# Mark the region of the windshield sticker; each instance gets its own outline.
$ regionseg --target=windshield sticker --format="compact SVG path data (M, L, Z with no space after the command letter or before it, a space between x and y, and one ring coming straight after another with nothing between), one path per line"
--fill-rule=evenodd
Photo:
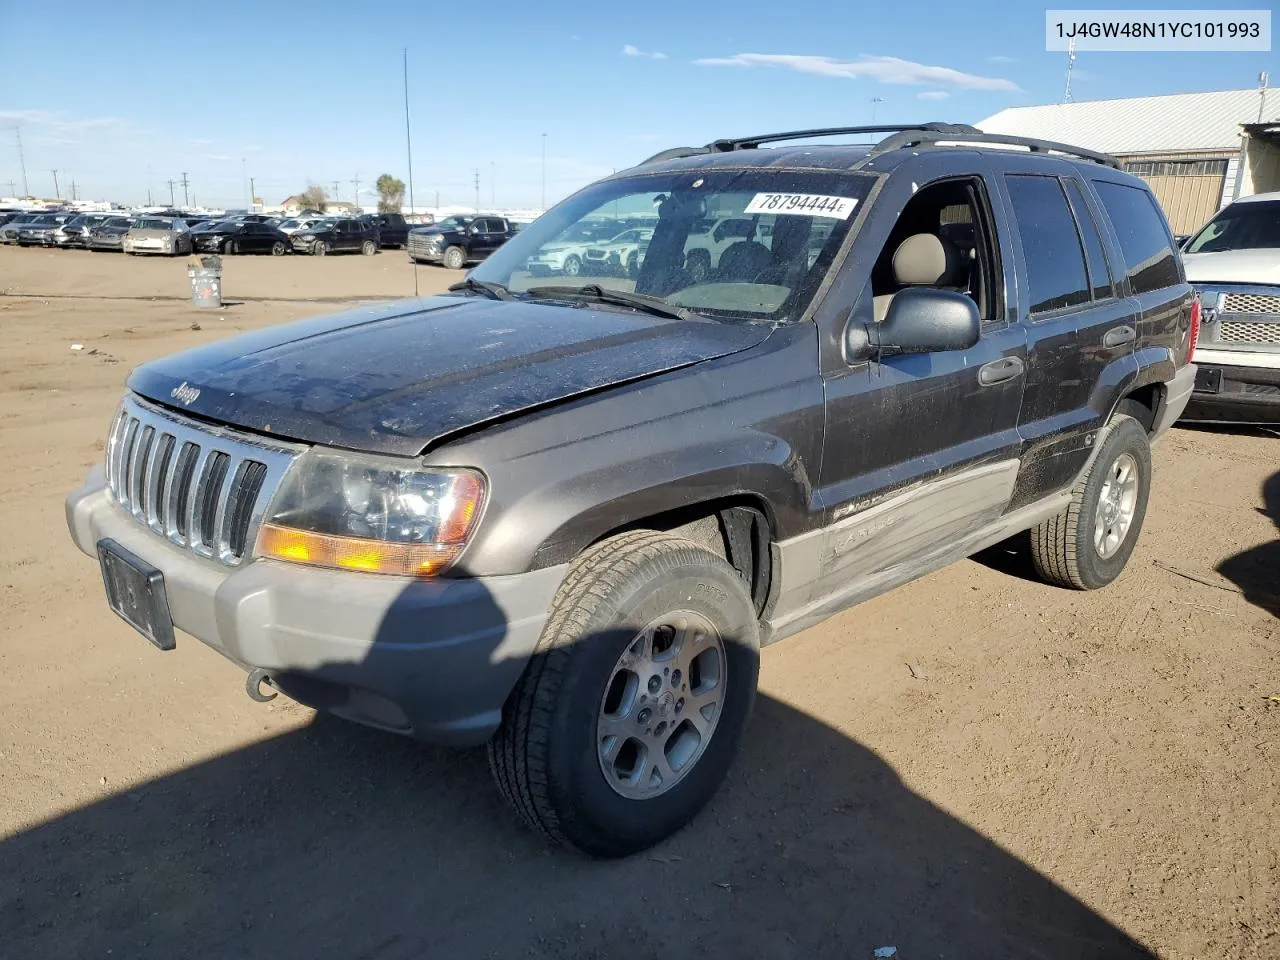
M743 213L750 214L772 214L820 217L844 220L850 216L856 205L858 199L845 197L820 195L788 193L757 193L746 207Z

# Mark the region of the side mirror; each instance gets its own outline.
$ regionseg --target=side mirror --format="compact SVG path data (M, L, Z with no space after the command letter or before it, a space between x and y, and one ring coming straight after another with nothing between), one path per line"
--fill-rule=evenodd
M849 321L844 334L844 352L847 363L859 362L878 355L929 353L969 349L980 340L981 321L976 304L967 295L930 288L907 288L895 294L884 320L878 324Z

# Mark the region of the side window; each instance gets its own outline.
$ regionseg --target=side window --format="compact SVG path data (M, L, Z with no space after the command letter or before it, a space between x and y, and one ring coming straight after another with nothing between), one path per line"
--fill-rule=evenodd
M1094 185L1116 232L1127 266L1132 292L1138 294L1177 284L1180 280L1177 260L1173 249L1172 238L1163 217L1150 193L1140 188L1103 181L1094 181Z
M1030 313L1034 315L1087 303L1090 299L1084 256L1079 235L1060 182L1054 176L1006 175L1006 181L1021 238L1029 291Z
M1065 182L1068 195L1075 218L1083 239L1093 298L1099 300L1110 298L1114 293L1108 265L1098 229L1086 202L1080 185L1074 180L1068 178Z

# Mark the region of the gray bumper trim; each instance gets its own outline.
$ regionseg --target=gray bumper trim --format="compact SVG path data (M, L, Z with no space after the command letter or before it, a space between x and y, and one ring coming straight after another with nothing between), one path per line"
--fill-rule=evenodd
M436 742L468 746L486 741L500 723L502 706L537 645L548 608L567 568L558 566L512 576L421 581L318 569L263 559L234 570L195 556L146 530L110 499L98 468L84 487L67 497L66 510L71 535L82 551L96 557L96 542L108 536L162 571L175 626L212 647L243 668L264 668L283 691L307 704L362 722Z
M1152 432L1152 441L1156 440L1168 430L1182 415L1190 399L1195 385L1196 365L1192 363L1181 367L1167 385L1164 400L1156 414Z

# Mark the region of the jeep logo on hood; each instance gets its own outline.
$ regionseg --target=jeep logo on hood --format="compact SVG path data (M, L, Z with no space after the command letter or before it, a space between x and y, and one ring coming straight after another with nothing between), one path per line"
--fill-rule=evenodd
M186 405L193 403L200 395L200 389L191 386L184 380L180 385L174 388L170 393L170 397Z

